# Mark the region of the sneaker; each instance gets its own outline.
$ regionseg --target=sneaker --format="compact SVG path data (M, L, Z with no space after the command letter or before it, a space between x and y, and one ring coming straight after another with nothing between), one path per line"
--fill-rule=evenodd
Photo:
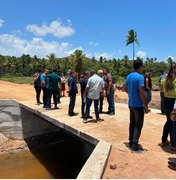
M171 149L172 151L176 151L176 147L175 146L171 146Z
M168 161L168 165L175 166L176 166L176 162L170 161Z
M129 142L129 147L132 148L133 143L131 142Z
M115 115L115 112L112 112L107 115Z
M176 162L169 161L168 163L168 167L171 169L176 171Z
M101 122L99 121L104 121L104 119L98 118L96 119L97 123L98 121Z
M158 146L165 147L170 145L170 143L167 139L167 141L159 143Z
M67 114L70 116L74 116L78 115L78 113L75 113L71 114Z
M45 110L49 110L51 109L47 107L46 109L45 107Z
M108 112L105 112L105 114L110 114L110 111L106 111Z
M92 119L93 117L92 116L88 116L87 119Z
M86 123L87 123L87 119L83 119L83 122Z
M131 147L133 151L144 151L145 149L139 144L133 143Z
M57 106L53 109L59 109Z

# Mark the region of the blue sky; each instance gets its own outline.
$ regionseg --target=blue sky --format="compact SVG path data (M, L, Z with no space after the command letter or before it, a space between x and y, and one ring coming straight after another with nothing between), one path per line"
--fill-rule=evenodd
M125 46L126 36L129 30L133 29L137 32L140 46L135 45L136 56L144 58L148 57L152 58L156 57L160 61L172 57L175 61L176 55L176 16L175 14L176 0L91 0L26 0L4 0L6 1L0 1L1 12L0 10L0 54L7 55L21 56L23 54L37 55L39 57L44 57L51 53L55 53L57 57L62 57L67 56L76 49L80 49L89 57L94 57L98 58L102 56L106 58L121 58L126 55L132 58L132 45Z

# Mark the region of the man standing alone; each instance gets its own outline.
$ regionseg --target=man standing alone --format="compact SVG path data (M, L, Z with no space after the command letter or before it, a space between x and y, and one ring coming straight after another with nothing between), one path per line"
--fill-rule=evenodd
M128 94L129 100L129 104L128 102L130 112L130 116L129 133L129 145L132 149L133 151L137 151L144 150L139 144L139 139L141 134L142 126L143 128L144 114L144 110L146 114L147 113L149 112L148 106L148 102L147 102L144 90L144 76L140 74L142 72L143 68L143 62L140 60L135 60L133 63L134 72L131 73L127 76L126 81L126 87L125 89Z

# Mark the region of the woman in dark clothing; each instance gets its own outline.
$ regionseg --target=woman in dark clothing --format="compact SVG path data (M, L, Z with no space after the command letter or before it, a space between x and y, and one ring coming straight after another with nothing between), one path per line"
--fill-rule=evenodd
M43 104L40 102L41 85L40 75L39 71L36 71L36 72L33 77L34 79L34 86L36 93L36 97L37 105Z

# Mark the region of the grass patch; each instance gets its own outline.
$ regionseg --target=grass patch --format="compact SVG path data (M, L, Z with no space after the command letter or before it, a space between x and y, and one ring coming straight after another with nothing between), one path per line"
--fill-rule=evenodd
M25 77L17 76L5 75L7 76L2 76L1 75L0 80L7 81L19 84L33 84L34 80L33 82L33 77Z

